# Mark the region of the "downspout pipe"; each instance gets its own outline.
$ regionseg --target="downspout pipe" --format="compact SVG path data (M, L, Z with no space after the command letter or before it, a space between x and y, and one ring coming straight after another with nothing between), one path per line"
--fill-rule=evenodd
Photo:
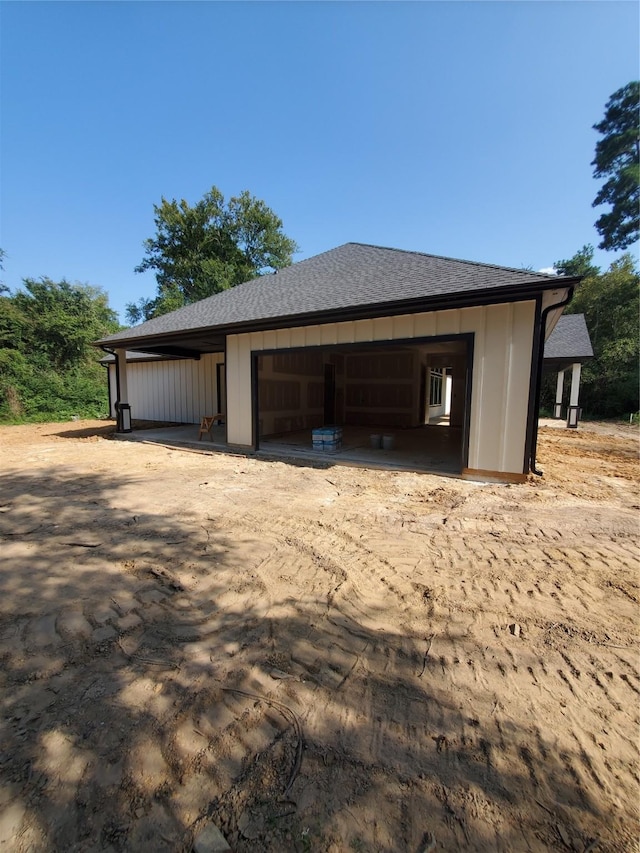
M571 300L574 293L575 285L570 285L566 298L545 308L541 315L539 328L540 342L538 356L534 411L534 422L535 426L532 437L530 457L530 469L536 476L542 476L543 472L536 468L536 459L541 389L544 357L544 349L547 317L551 311L566 306Z
M117 405L120 400L120 384L119 361L115 349L104 346L99 347L105 352L114 356L115 362L116 386L116 399L115 404L117 413ZM107 369L108 385L110 392L110 376L108 368L110 366L106 365ZM110 401L110 393L109 395L109 403Z

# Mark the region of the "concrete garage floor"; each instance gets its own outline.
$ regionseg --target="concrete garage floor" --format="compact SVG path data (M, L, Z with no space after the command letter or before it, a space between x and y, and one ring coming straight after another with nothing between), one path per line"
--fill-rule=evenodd
M271 454L285 451L311 457L367 466L377 466L455 474L459 474L461 469L461 430L444 427L426 426L416 429L398 429L362 427L343 427L343 447L338 452L321 452L312 450L310 431L306 430L277 437L269 437L260 440L260 450ZM393 449L372 448L370 438L372 434L393 437Z
M343 448L335 453L313 450L311 440L311 429L262 438L258 452L248 451L247 455L272 458L307 460L312 464L317 462L420 471L456 475L461 472L461 430L451 427L427 425L414 429L392 429L381 427L343 427ZM198 442L199 425L191 424L165 428L136 430L119 438L223 452L238 451L227 446L225 427L217 424L212 431L212 438L205 437ZM388 450L371 448L371 434L393 436L393 449Z

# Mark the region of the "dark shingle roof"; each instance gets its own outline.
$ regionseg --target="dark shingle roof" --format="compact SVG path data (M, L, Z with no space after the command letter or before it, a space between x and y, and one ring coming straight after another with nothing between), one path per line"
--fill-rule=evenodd
M544 359L564 359L576 361L593 357L593 351L584 315L580 314L562 315L545 344Z
M349 243L297 263L274 274L258 278L105 339L109 343L200 329L224 328L259 321L281 319L390 303L448 297L453 295L536 284L546 286L555 282L562 286L557 276L413 252L354 243Z

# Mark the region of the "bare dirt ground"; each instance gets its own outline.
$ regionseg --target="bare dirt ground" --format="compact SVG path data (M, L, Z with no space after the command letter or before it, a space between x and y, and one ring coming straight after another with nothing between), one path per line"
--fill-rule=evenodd
M178 851L218 849L207 834L216 823L234 851L633 851L639 837L638 438L630 429L541 430L538 454L546 475L519 486L484 485L426 475L333 466L318 468L109 440L110 427L98 421L0 429L0 850L5 851Z

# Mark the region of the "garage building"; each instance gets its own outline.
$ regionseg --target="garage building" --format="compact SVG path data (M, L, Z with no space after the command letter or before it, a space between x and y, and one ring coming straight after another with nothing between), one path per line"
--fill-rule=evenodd
M355 243L349 243L96 342L116 358L117 372L111 393L120 404L130 404L133 418L198 425L204 416L224 415L219 440L230 448L256 451L277 446L312 448L312 431L330 425L343 429L342 453L369 446L378 434L392 440L388 444L411 467L481 478L517 481L535 468L538 404L545 341L552 332L579 279Z

